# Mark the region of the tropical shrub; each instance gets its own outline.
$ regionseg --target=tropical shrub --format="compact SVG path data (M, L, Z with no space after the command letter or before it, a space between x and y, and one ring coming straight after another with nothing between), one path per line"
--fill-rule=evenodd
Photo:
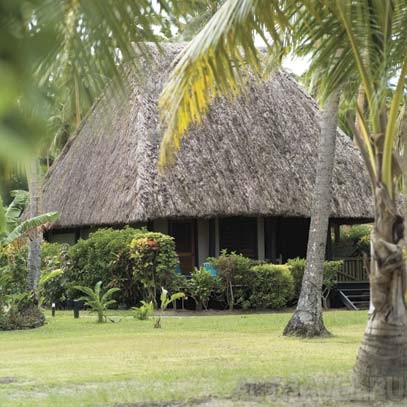
M249 301L251 307L258 308L264 308L279 309L285 307L292 298L294 293L294 280L289 268L287 265L264 264L253 266L250 270L250 280L251 280Z
M42 244L41 259L41 275L39 287L40 300L41 304L50 307L54 303L59 307L64 307L68 299L67 297L67 293L69 286L69 282L67 278L71 264L69 254L69 244L51 243L45 242Z
M69 255L71 264L66 274L66 278L71 285L94 286L98 281L102 281L103 286L108 287L116 287L120 289L120 294L117 298L119 302L124 304L129 307L136 304L139 298L143 298L140 290L140 286L134 278L133 269L133 261L130 255L130 244L134 237L147 232L145 229L134 229L130 227L116 230L111 228L100 229L89 235L88 240L81 239L74 245L69 248ZM75 294L71 289L68 294L72 298Z
M289 266L291 273L293 277L294 285L294 293L293 298L298 299L300 294L303 276L305 268L306 262L305 258L301 258L297 257L298 258L290 259L287 261L287 265Z
M241 303L246 296L245 291L248 281L247 281L250 268L253 265L252 260L234 252L228 253L226 250L222 250L219 257L215 258L208 258L207 261L217 270L225 295L227 304L232 311L235 305Z
M133 307L132 309L134 312L134 317L140 320L145 320L149 319L149 317L154 315L154 305L152 301L148 302L142 300L141 303L142 305L139 307Z
M26 291L28 270L27 265L27 261L28 249L26 245L19 246L15 244L3 248L0 252L0 294L4 296L24 293Z
M372 225L366 224L362 224L360 225L353 225L350 227L341 229L341 241L349 241L353 243L360 251L370 255L370 238L372 230Z
M339 261L324 261L323 280L324 289L323 298L325 302L328 295L329 295L329 291L335 283L337 273L343 269L343 261L339 260ZM287 260L287 264L289 267L294 280L294 299L298 300L300 294L302 282L303 275L305 270L306 260L301 258Z
M161 328L161 316L162 318L164 312L168 306L169 305L177 300L182 298L185 297L185 294L181 292L175 293L170 296L169 297L168 292L163 286L161 289L162 291L160 297L160 312L158 317L155 322L154 327L155 328Z
M331 290L335 284L338 272L343 270L343 260L338 260L336 261L324 261L324 265L323 288L322 297L324 308L328 307L327 301Z
M85 294L85 295L77 299L79 301L85 301L85 305L89 307L91 311L97 313L97 322L102 323L107 321L106 312L109 306L115 304L117 300L111 299L111 298L114 293L119 291L119 288L112 287L104 293L101 291L102 281L100 281L95 284L94 290L88 287L80 286L74 286L75 289L80 291Z
M44 318L42 314L37 307L33 307L32 295L26 291L28 270L27 267L27 246L23 245L14 244L3 248L0 253L0 330L9 330L34 328L43 324Z
M176 267L179 261L175 249L174 239L167 235L156 232L144 232L137 235L130 243L130 258L132 259L133 273L135 280L141 284L144 290L143 297L152 302L157 308L157 292L158 288L163 286L170 287L176 276Z
M203 268L195 268L194 272L191 274L191 278L187 282L186 288L187 290L187 295L194 299L196 306L197 310L207 309L209 300L214 291L218 285L218 277L212 277L211 273L202 267Z
M44 315L38 307L34 305L33 297L32 293L25 292L18 294L14 294L7 297L7 303L2 307L2 311L0 313L0 330L16 330L37 328L43 325L45 320Z

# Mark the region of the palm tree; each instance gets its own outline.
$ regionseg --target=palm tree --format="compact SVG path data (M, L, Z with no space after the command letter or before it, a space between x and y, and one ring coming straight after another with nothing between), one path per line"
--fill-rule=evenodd
M31 154L26 162L26 171L30 195L29 213L31 217L36 217L42 212L41 203L42 179L40 162L41 148L48 156L49 144L53 146L53 154L58 153L59 147L58 136L62 134L66 137L78 128L83 117L107 85L116 90L115 95L121 97L126 88L126 70L130 66L138 73L142 72L145 63L149 60L150 50L148 42L158 43L162 38L154 32L156 28L165 26L167 17L160 11L172 12L172 16L193 15L197 6L202 7L201 0L191 3L187 1L160 0L155 2L151 0L124 0L86 1L48 0L36 3L26 0L21 0L13 7L6 7L10 21L6 26L12 34L17 30L23 40L18 40L22 44L26 42L34 45L33 59L30 64L34 69L26 73L36 85L29 89L36 95L35 103L24 93L14 95L19 100L24 117L45 118L51 131L43 131L40 146L30 150ZM41 231L33 231L29 244L28 259L29 274L28 288L36 293L40 274ZM49 143L49 136L54 132L53 142Z
M339 92L335 91L327 98L323 109L321 121L321 128L316 176L311 212L311 219L307 251L307 260L302 282L301 291L296 310L284 330L283 335L293 335L305 337L312 337L330 334L323 323L322 307L323 267L325 258L327 237L331 207L332 190L331 185L334 164L337 127L337 120L339 105Z
M234 93L245 86L244 76L239 73L239 66L244 71L248 65L258 74L262 74L267 65L267 59L265 66L260 62L261 58L254 44L254 32L266 39L264 31L269 32L273 40L272 44L267 43L272 62L279 61L289 45L298 47L298 54L312 54L320 51L312 45L312 35L305 29L313 16L308 16L295 2L229 1L225 4L201 32L183 52L162 94L161 105L167 127L162 144L160 161L162 165L173 159L175 147L179 145L179 139L192 121L200 122L202 112L206 111L212 95ZM339 95L336 91L330 95L320 91L321 101L326 101L325 112L321 126L319 157L324 159L317 168L316 180L307 257L308 261L303 280L303 288L297 310L283 333L310 337L328 333L323 323L321 302L323 265L330 210L332 173L335 151L336 123ZM325 74L316 66L311 65L310 74L318 84L333 68L325 67ZM294 38L293 22L297 32ZM339 48L341 44L340 38L336 44ZM337 64L338 57L331 62ZM242 50L237 49L238 44Z
M402 256L403 220L397 211L396 203L401 172L393 149L398 136L397 119L402 104L407 66L407 4L403 1L374 1L370 0L348 1L339 0L331 1L294 1L228 0L183 52L162 94L161 103L166 129L162 143L160 161L161 165L171 162L182 137L192 122L200 122L212 98L217 95L236 92L245 85L241 69L249 66L257 72L261 71L259 56L254 45L254 32L264 36L267 31L274 41L274 46L268 48L279 57L287 39L279 34L286 30L294 36L293 46L300 51L313 46L315 63L322 67L327 66L329 74L323 77L320 85L325 97L344 87L356 96L358 87L363 90L364 97L354 101L358 125L349 124L365 161L372 184L375 201L375 225L372 237L372 259L370 268L371 300L368 325L355 368L356 377L361 384L369 388L376 383L375 379L392 378L387 384L391 388L400 385L406 392L407 368L407 316L405 300L405 264ZM390 80L397 81L392 97L388 98L387 85ZM314 24L290 25L290 18L297 22L314 20ZM333 98L327 105L335 107Z

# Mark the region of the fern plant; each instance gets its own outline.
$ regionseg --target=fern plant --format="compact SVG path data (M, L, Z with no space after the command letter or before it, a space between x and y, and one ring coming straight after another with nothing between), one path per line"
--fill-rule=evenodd
M111 288L104 293L103 294L101 289L102 281L96 283L94 290L88 287L82 286L74 286L74 288L86 294L78 299L78 301L85 301L85 305L87 305L91 310L91 312L96 312L98 317L97 322L100 323L106 322L106 311L110 305L116 304L116 300L110 299L112 295L116 292L121 290L118 288Z

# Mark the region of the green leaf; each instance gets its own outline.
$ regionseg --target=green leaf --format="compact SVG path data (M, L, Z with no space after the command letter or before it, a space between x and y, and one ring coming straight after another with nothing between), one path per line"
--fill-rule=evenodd
M57 220L58 216L58 212L52 212L43 214L27 220L23 222L18 226L3 240L2 245L6 246L18 239L22 237L29 232L47 223L53 222Z

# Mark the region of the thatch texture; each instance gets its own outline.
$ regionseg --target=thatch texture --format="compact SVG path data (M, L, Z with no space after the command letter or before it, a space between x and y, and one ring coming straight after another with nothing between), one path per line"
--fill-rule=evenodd
M106 95L97 103L76 137L70 141L48 175L43 196L44 210L57 210L61 215L56 227L126 224L167 217L257 216L294 216L309 217L316 167L319 126L319 114L315 102L284 72L275 73L264 83L251 83L247 94L232 101L224 99L216 100L202 126L192 129L183 142L175 165L161 176L157 169L158 152L162 131L160 127L157 101L173 60L180 50L181 45L166 45L166 57L154 51L154 69L148 68L146 77L140 85L133 81L128 98L120 103ZM372 218L371 192L362 160L352 141L338 132L337 151L333 187L332 218Z

